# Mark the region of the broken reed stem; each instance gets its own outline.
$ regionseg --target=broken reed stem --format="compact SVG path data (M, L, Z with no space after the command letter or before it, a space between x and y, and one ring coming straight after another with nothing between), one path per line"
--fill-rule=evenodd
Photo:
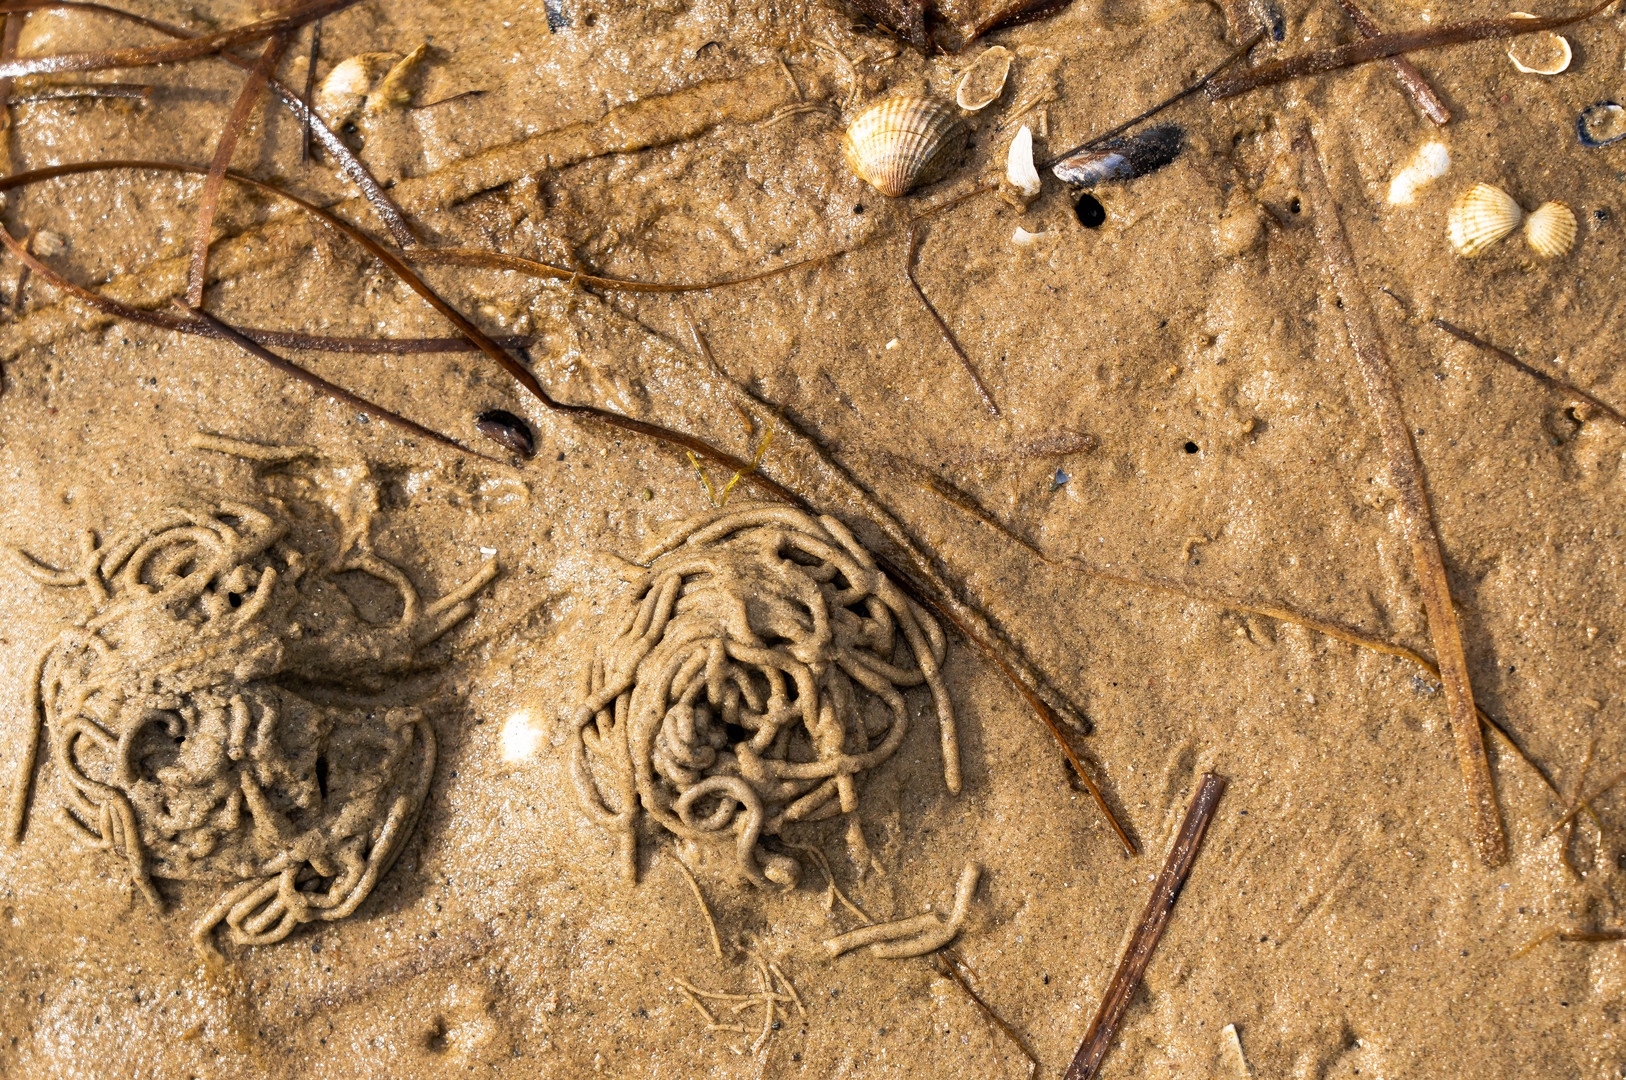
M4 139L4 145L0 147L0 169L9 174L13 167L13 126L10 109L14 79L9 78L0 79L0 138ZM0 61L14 58L25 16L20 14L0 15Z
M1510 353L1459 327L1441 318L1431 318L1431 324L1455 337L1484 351L1507 364L1581 403L1592 407L1619 425L1626 427L1626 415L1603 401L1565 381L1557 378L1530 365Z
M188 307L178 298L173 302L177 308L203 323L217 336L232 343L276 369L325 393L341 403L394 426L447 447L495 464L505 463L465 446L448 437L365 399L267 350L232 327L200 309Z
M1428 119L1437 125L1445 126L1451 119L1450 111L1418 69L1404 56L1392 56L1388 61L1402 87ZM1382 30L1369 15L1353 0L1339 0L1340 5L1365 38L1369 39L1382 36Z
M1150 897L1093 1020L1063 1080L1091 1080L1096 1074L1132 997L1137 990L1204 839L1205 833L1228 781L1215 773L1204 773Z
M145 102L150 101L155 87L145 84L109 83L92 83L80 85L47 87L39 89L25 96L12 98L12 104L25 105L40 104L59 101L70 101L91 99L124 100Z
M958 970L959 957L946 949L931 954L930 961L935 971L954 982L979 1010L988 1022L992 1024L1013 1043L1027 1060L1029 1065L1029 1080L1036 1078L1040 1069L1040 1062L1025 1040L990 1006L976 992Z
M913 267L919 244L919 222L913 222L910 226L904 270L906 280L933 319L958 358L990 412L997 418L1001 413L992 395L984 383L971 360L960 345L946 322L929 300L914 276Z
M1466 790L1475 847L1484 866L1497 867L1507 862L1507 843L1481 733L1447 576L1419 461L1374 314L1361 287L1356 262L1308 125L1302 123L1292 142L1302 161L1302 174L1313 204L1315 228L1335 293L1341 305L1349 342L1365 384L1372 421L1379 431L1385 451L1389 483L1396 493L1403 533L1411 546Z
M206 280L206 265L212 227L227 170L235 153L241 133L259 102L269 79L273 76L292 39L288 34L278 34L268 41L258 61L245 80L234 106L221 130L215 151L201 191L185 297L189 309L201 306Z
M312 133L310 119L313 113L312 107L316 70L320 54L322 27L322 20L318 19L312 24L312 28L305 84L300 99L304 114L301 124L301 164L308 163L311 157L311 141Z
M1507 38L1556 29L1584 20L1606 10L1618 0L1603 0L1594 7L1574 15L1536 19L1516 18L1473 21L1385 35L1264 64L1227 78L1214 80L1205 88L1211 101L1219 101L1304 76L1325 73L1409 52L1483 40Z

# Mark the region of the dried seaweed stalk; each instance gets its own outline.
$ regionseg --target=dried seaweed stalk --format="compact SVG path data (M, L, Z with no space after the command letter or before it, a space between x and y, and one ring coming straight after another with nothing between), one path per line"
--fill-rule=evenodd
M1609 8L1617 0L1604 0L1598 5L1575 15L1539 19L1517 18L1481 20L1385 35L1261 65L1236 75L1209 83L1206 89L1210 100L1218 101L1304 76L1325 73L1410 52L1482 40L1506 38L1556 29L1587 19Z
M1139 986L1204 839L1207 828L1228 781L1215 773L1204 773L1146 907L1104 995L1100 1006L1063 1080L1090 1080L1095 1076L1130 1001Z
M1006 1036L1020 1051L1027 1061L1029 1080L1036 1078L1040 1068L1039 1061L1024 1039L989 1005L978 994L958 969L962 961L951 950L943 949L930 955L929 960L937 973L951 980L971 1001L988 1021Z
M239 138L252 112L258 105L267 83L276 70L292 39L286 34L278 34L268 41L258 61L247 77L232 110L222 128L210 166L201 191L186 293L187 307L195 308L202 304L210 235L224 181L224 175L235 153Z
M1370 408L1385 449L1389 482L1397 495L1402 527L1413 553L1469 803L1475 845L1482 863L1493 868L1507 861L1507 845L1474 702L1443 559L1417 455L1375 317L1360 286L1356 261L1322 167L1313 135L1305 123L1292 141L1301 158L1304 180L1314 208L1316 230L1336 295L1341 303L1350 344L1360 368Z
M1486 352L1507 364L1581 403L1592 407L1616 423L1626 427L1626 415L1603 401L1565 381L1544 372L1520 360L1512 354L1441 318L1431 319L1431 324L1457 338Z
M913 267L919 244L919 222L911 225L904 266L905 278L950 345L988 409L996 418L1001 413L991 393L981 378L975 366L958 342L949 326L928 298L914 276Z
M1388 61L1402 87L1428 119L1437 125L1446 125L1451 119L1450 111L1418 69L1404 56L1393 56ZM1369 39L1381 36L1382 30L1354 0L1339 0L1340 5L1365 38Z

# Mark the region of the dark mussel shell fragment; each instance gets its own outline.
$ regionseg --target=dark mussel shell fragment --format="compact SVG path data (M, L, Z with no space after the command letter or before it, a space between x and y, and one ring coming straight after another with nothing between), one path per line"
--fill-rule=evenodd
M532 433L527 423L521 418L505 410L489 410L478 415L474 426L479 433L518 455L529 458L534 454L535 446Z
M1586 147L1601 147L1626 139L1626 108L1612 101L1601 101L1590 106L1579 115L1576 126L1580 142Z
M1169 125L1149 129L1131 136L1113 139L1063 158L1053 166L1052 171L1061 180L1076 187L1092 187L1106 182L1127 180L1146 175L1163 167L1176 159L1184 148L1184 133L1181 127Z

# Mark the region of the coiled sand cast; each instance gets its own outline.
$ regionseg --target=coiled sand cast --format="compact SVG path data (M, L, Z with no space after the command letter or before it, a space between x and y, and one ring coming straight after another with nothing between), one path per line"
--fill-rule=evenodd
M153 879L209 881L222 891L192 932L199 949L213 954L212 932L222 924L234 944L255 945L279 941L304 922L341 919L355 910L398 854L428 790L437 752L433 727L418 708L323 703L323 687L376 690L429 642L470 614L469 598L497 572L490 562L451 594L426 606L401 570L375 556L364 535L341 556L322 563L289 541L289 522L252 505L164 505L103 545L87 532L75 567L58 571L24 556L25 566L42 583L83 589L86 611L42 652L30 681L36 725L11 799L10 832L21 835L34 771L34 745L42 728L49 755L40 795L72 837L120 857L136 887L157 907L164 906ZM398 590L401 618L381 624L363 621L333 579L349 570Z
M717 510L685 522L630 569L631 593L606 614L602 636L587 666L567 754L580 803L590 817L619 838L621 872L635 880L640 813L674 836L730 848L740 876L756 885L794 886L801 866L787 855L766 850L761 841L791 822L823 820L860 809L859 777L891 758L911 723L903 691L923 684L930 689L939 721L945 783L957 793L960 779L955 718L941 675L946 643L936 620L901 592L840 522L778 505Z

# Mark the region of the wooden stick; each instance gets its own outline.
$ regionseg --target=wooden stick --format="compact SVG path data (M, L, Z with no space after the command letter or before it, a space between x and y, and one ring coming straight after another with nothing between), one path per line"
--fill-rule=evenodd
M1512 354L1441 318L1431 319L1431 324L1455 337L1484 351L1513 367L1584 404L1592 406L1616 423L1626 427L1626 414L1567 382L1546 373L1520 360Z
M1374 314L1361 287L1356 262L1308 125L1302 124L1292 143L1301 156L1303 177L1314 208L1315 227L1336 294L1341 303L1350 344L1365 384L1373 422L1379 430L1386 454L1388 479L1397 496L1403 532L1411 545L1467 794L1475 845L1484 866L1501 866L1507 861L1507 845L1474 701L1437 533L1434 526L1421 467Z
M1215 773L1204 773L1152 894L1091 1024L1063 1080L1093 1080L1130 1001L1137 990L1204 839L1207 828L1228 781Z
M1437 125L1443 126L1451 120L1451 113L1419 70L1405 56L1393 56L1387 59L1402 87L1428 119ZM1366 39L1381 37L1382 30L1354 0L1338 0L1341 6Z

